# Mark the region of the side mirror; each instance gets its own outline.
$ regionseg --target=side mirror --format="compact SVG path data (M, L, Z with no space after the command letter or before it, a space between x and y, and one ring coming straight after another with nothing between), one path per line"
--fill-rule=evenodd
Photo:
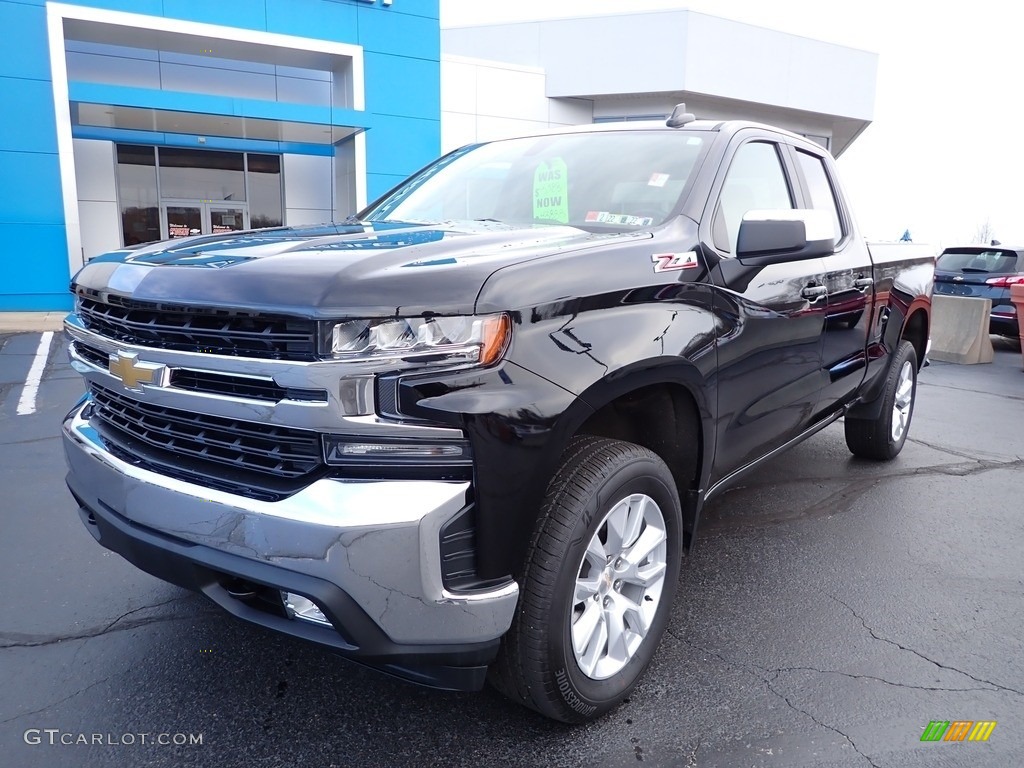
M744 215L739 231L737 245L737 257L741 264L748 266L758 266L823 257L834 253L835 243L832 216L826 211L807 209L788 209L784 210L751 210Z

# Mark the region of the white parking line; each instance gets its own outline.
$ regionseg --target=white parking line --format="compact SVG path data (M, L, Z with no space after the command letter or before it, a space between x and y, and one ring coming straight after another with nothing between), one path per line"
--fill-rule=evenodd
M17 406L17 415L26 415L34 413L36 409L36 399L39 387L46 364L53 335L53 331L48 331L41 334L39 344Z

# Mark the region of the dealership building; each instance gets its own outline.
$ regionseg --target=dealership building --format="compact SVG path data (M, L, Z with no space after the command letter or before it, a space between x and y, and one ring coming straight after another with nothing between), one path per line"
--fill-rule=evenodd
M744 118L777 124L817 140L839 155L872 120L877 64L874 54L687 11L667 11L446 29L440 28L438 0L71 0L0 0L0 22L8 41L0 52L0 98L7 108L0 132L0 311L68 309L68 278L88 259L110 250L160 239L264 226L309 224L348 216L439 154L463 144L567 125L665 117L679 101L702 118Z

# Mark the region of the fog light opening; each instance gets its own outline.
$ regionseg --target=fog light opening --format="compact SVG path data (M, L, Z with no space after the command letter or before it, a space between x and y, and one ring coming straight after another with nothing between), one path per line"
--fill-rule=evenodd
M333 627L331 622L317 605L311 600L303 595L282 591L281 596L285 611L288 618L328 627Z

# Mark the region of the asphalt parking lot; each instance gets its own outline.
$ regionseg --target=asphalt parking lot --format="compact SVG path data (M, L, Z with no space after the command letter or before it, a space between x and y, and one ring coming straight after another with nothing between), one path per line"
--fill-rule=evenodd
M157 581L97 546L81 524L65 484L59 422L84 389L66 361L60 334L51 338L37 393L25 392L40 345L40 334L0 335L0 625L0 764L12 766L729 766L1020 766L1024 734L1024 381L1019 348L999 340L992 365L963 366L935 363L922 373L910 440L897 461L881 466L849 457L840 427L832 426L750 477L707 509L698 548L686 562L668 637L632 699L598 723L576 728L550 723L491 694L447 694L418 689L357 667L317 648L260 630L222 614L203 598ZM997 721L988 742L921 742L922 731L932 721Z

